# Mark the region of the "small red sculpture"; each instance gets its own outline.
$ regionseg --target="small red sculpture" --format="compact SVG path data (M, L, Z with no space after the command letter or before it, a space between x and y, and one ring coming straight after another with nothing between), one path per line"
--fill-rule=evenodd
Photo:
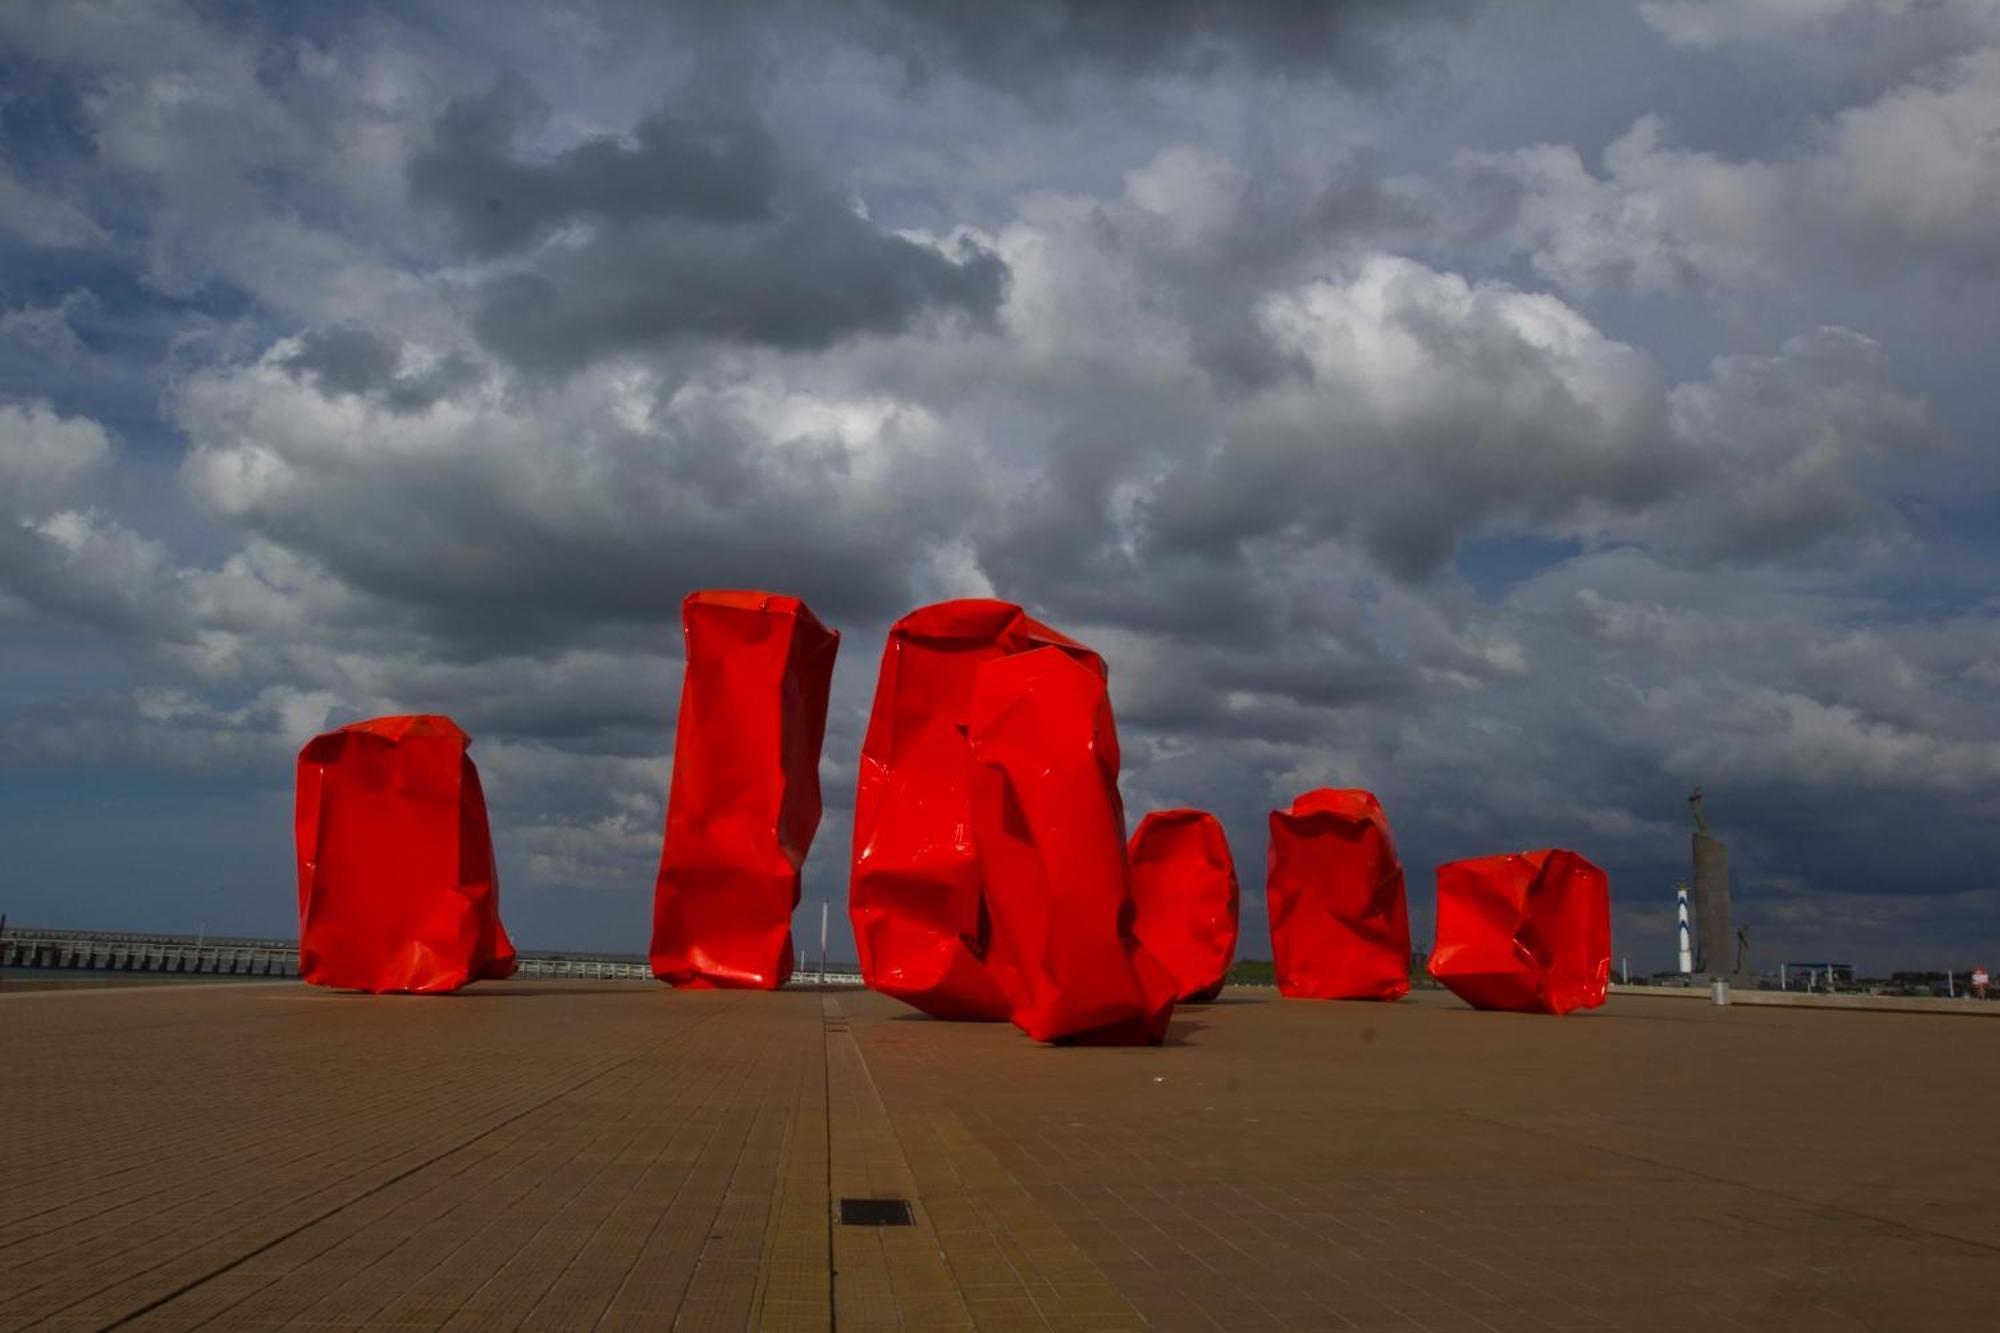
M1055 646L1102 678L1104 667L1096 653L1027 616L1019 606L995 600L969 599L923 606L890 629L859 764L849 910L866 985L939 1018L996 1021L1009 1018L1011 1003L989 955L991 925L970 827L971 756L963 729L976 673L985 661Z
M1459 861L1438 867L1437 941L1429 962L1431 974L1474 1008L1557 1014L1602 1004L1607 992L1611 949L1608 878L1602 870L1572 850L1550 849Z
M686 655L661 862L656 883L650 960L654 975L677 986L776 989L788 981L793 969L792 917L800 895L800 871L822 815L818 767L838 638L796 597L749 591L697 591L684 599L682 617Z
M470 740L447 716L419 715L381 718L352 724L313 739L301 750L297 770L295 829L299 883L301 977L311 984L375 992L444 992L480 979L505 979L515 970L515 952L501 923L487 814L477 770L467 752Z
M1173 975L1139 944L1132 932L1133 908L1127 884L1125 825L1117 781L1120 756L1104 676L1069 654L1050 648L988 661L978 670L966 726L972 756L971 817L992 925L991 951L1010 964L995 972L1008 993L1011 1020L1036 1040L1102 1044L1158 1044L1166 1033L1178 987Z
M1133 932L1140 943L1175 976L1181 1003L1209 1002L1219 996L1236 952L1240 895L1233 859L1221 823L1210 813L1192 809L1169 809L1146 814L1132 838L1128 853L1130 892L1137 909Z
M1375 796L1368 791L1320 789L1301 794L1287 811L1270 812L1267 895L1277 985L1283 996L1325 999L1395 1000L1409 991L1410 937L1404 879L1385 815Z

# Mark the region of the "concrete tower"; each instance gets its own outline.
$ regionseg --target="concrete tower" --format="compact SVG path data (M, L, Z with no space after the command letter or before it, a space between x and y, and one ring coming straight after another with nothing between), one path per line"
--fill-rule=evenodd
M1731 917L1728 848L1708 833L1701 811L1701 793L1698 786L1689 799L1696 825L1692 840L1693 878L1698 938L1697 969L1708 976L1732 977L1737 972L1737 944Z

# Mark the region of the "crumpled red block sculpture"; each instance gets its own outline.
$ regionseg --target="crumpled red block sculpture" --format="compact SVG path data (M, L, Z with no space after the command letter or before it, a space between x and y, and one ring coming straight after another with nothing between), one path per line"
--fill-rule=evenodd
M1120 757L1105 680L1094 668L1055 648L987 661L978 671L966 723L974 765L971 781L971 825L985 879L993 949L1008 964L994 973L1008 992L1011 1020L1035 1040L1103 1044L1158 1044L1165 1036L1178 988L1174 976L1140 945L1132 931L1133 909L1127 879L1125 824L1117 782Z
M800 896L800 871L822 815L818 768L838 639L798 598L753 591L699 591L686 596L682 611L686 658L661 861L656 884L650 960L654 975L679 987L778 989L793 971L792 917Z
M1130 892L1136 907L1133 935L1176 979L1179 1003L1210 1002L1220 994L1234 958L1238 938L1240 895L1233 859L1222 826L1212 814L1195 809L1169 809L1146 814L1131 840L1128 853Z
M1008 992L994 971L1005 964L988 956L991 932L979 860L970 831L971 754L963 730L978 668L986 661L1055 646L1102 678L1105 668L1096 653L1034 620L1017 605L990 599L966 599L920 607L892 626L885 646L876 693L859 763L850 887L850 916L866 985L943 1019L1001 1021L1012 1013Z
M1409 991L1410 934L1404 878L1383 809L1373 794L1362 790L1315 789L1296 798L1289 810L1270 812L1267 893L1276 981L1282 996L1301 998L1395 1000Z
M300 752L297 771L295 825L299 886L301 976L311 984L374 992L445 992L482 979L504 979L515 971L516 954L499 919L497 882L482 787L468 751L469 739L447 716L419 715L381 718L352 724L313 739Z
M1437 941L1429 962L1431 974L1474 1008L1557 1014L1602 1004L1607 991L1611 950L1608 878L1602 870L1572 850L1550 849L1459 861L1438 867Z

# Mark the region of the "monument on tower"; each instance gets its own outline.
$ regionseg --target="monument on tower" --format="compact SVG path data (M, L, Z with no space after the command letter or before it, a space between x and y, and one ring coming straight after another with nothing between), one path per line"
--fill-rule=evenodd
M1688 799L1696 826L1692 838L1692 853L1697 935L1696 972L1711 978L1721 977L1742 985L1750 982L1746 935L1732 928L1729 882L1729 859L1727 846L1708 832L1702 813L1702 793L1697 785Z

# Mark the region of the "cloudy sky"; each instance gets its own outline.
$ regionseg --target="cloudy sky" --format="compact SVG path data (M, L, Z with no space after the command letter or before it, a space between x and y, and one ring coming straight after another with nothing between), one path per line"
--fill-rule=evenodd
M324 727L384 712L448 711L477 737L511 929L523 946L643 950L679 687L678 599L695 586L795 592L844 633L823 770L828 800L800 922L843 895L855 759L886 625L923 601L1004 596L1103 651L1111 666L1129 812L1188 803L1222 815L1246 879L1245 954L1263 955L1264 811L1315 785L1370 787L1390 812L1426 940L1434 864L1462 856L1563 844L1612 871L1618 943L1635 971L1671 965L1671 886L1685 871L1691 785L1735 853L1737 901L1759 959L1850 958L1868 967L2000 961L2000 376L2000 0L1661 0L1647 4L1039 0L977 9L900 0L326 6L17 0L0 8L0 899L16 923L284 935L293 921L289 794L296 748Z

